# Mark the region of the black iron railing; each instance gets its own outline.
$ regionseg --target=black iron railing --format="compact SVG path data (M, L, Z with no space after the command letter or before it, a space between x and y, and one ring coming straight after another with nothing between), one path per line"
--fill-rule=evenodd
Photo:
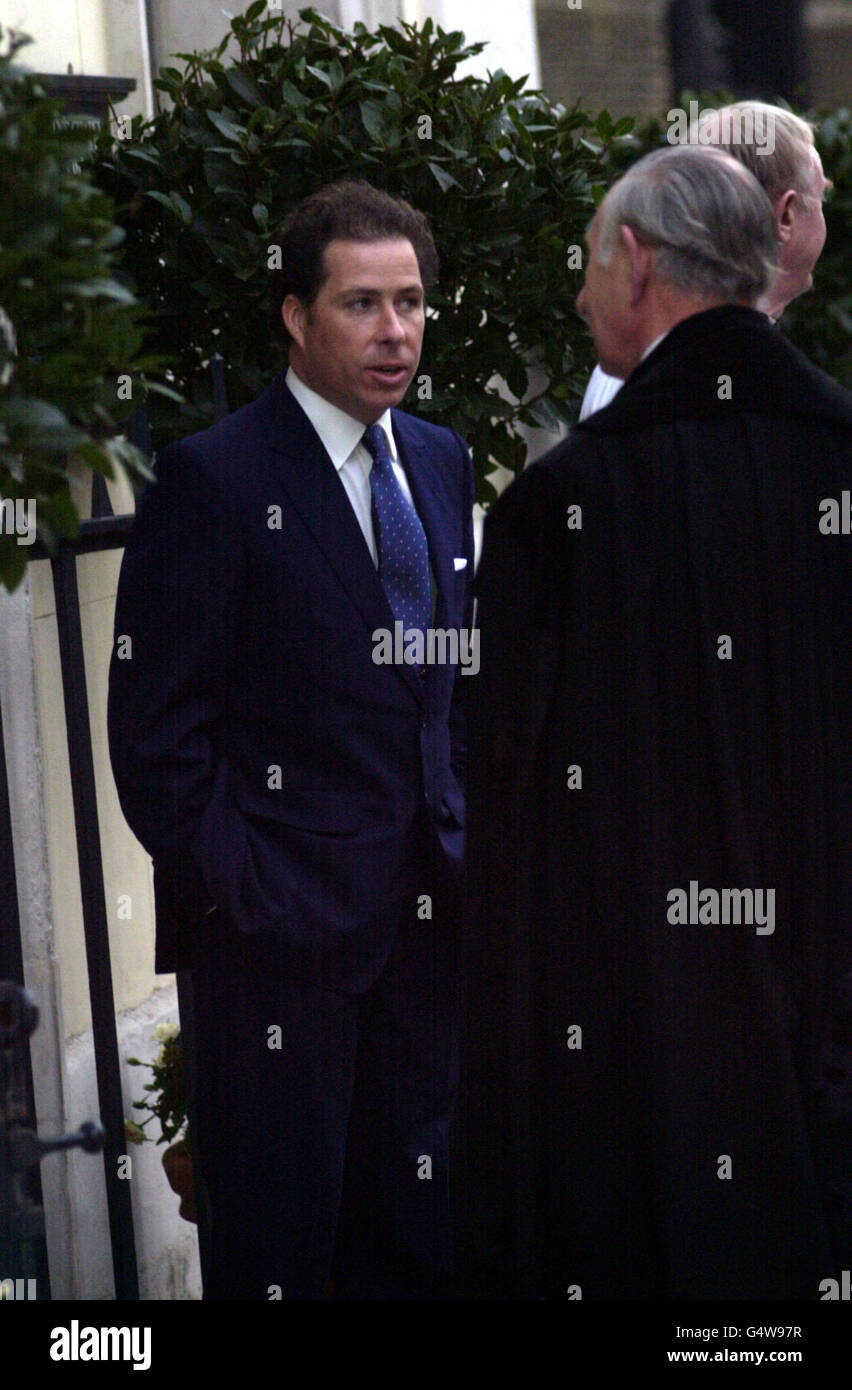
M122 547L133 523L132 514L114 516L103 478L94 474L92 488L92 518L82 521L77 539L62 542L51 557L38 541L30 549L30 559L51 558L81 894L100 1116L105 1133L104 1164L116 1299L138 1300L139 1288L130 1185L119 1176L119 1157L126 1151L119 1057L90 718L77 577L77 561L79 556ZM24 985L14 857L0 722L0 924L5 945L0 959L0 977ZM191 1052L192 1002L189 977L178 975L178 998L185 1052ZM216 420L228 412L223 362L219 356L211 362ZM199 1233L202 1264L205 1268L209 1237L205 1197L196 1163ZM143 406L136 413L130 435L138 446L150 453L150 435ZM47 1289L46 1258L42 1241L38 1270ZM188 1074L190 1131L192 1137L193 1094ZM32 1078L28 1065L26 1082L32 1107ZM33 1169L33 1191L38 1191L38 1168ZM0 1270L0 1280L15 1272Z

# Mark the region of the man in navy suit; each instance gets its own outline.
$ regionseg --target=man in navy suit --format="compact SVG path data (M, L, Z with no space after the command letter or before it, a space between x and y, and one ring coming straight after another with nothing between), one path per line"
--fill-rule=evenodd
M126 820L154 859L158 970L191 969L196 1019L197 1138L213 1216L206 1298L323 1298L331 1278L337 1298L436 1298L449 1293L447 1139L455 1088L455 898L463 837L463 697L473 556L471 464L460 436L396 410L418 366L424 326L425 290L437 276L437 256L425 219L408 205L358 182L330 186L302 203L282 229L279 301L289 340L289 367L256 402L162 453L128 541L119 585L109 703L110 749ZM460 634L461 661L452 642L429 642L429 634Z

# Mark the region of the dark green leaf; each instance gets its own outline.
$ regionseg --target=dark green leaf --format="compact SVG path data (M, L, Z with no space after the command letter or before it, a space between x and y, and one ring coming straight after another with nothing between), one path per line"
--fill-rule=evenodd
M381 143L383 139L384 120L381 108L372 101L360 103L360 109L362 122L367 133L376 143Z
M333 84L330 76L325 70L313 65L306 65L306 71L309 72L326 86L330 88Z
M239 144L245 132L219 113L213 110L207 110L207 117L220 133L233 142Z
M230 69L226 74L227 80L233 91L252 107L260 107L264 105L263 99L254 82L246 73L239 69Z
M454 177L438 164L433 161L428 161L428 168L444 193L451 188L458 188L459 184Z

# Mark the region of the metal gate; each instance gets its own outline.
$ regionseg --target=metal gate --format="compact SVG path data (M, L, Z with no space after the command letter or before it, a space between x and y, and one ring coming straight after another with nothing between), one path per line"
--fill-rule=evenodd
M129 1184L119 1177L119 1159L126 1146L102 856L77 577L78 556L122 547L132 524L132 514L114 516L102 477L93 475L91 520L81 521L78 539L63 543L51 558L83 917L110 1234L116 1299L138 1300L139 1285ZM50 1297L38 1164L40 1157L58 1147L98 1147L93 1131L39 1142L34 1133L33 1082L27 1038L17 1035L33 1022L19 988L25 985L10 811L0 712L0 981L7 982L5 1004L0 997L0 1281L21 1279L26 1294L34 1277L39 1297ZM191 1052L192 1005L189 979L178 975L178 995L182 1034ZM216 420L227 413L223 360L218 356L211 361ZM206 1268L209 1224L196 1163L199 1190L198 1223L202 1270ZM135 415L131 438L150 453L150 438L143 406ZM37 543L30 548L31 559L47 558L47 552ZM188 1111L195 1108L188 1074Z

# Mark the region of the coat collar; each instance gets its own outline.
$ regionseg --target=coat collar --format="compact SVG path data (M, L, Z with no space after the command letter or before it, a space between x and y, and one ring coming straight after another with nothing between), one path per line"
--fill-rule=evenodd
M695 314L679 322L636 368L611 404L576 426L578 430L601 434L615 433L678 419L705 418L744 412L782 414L852 425L852 395L806 359L761 312L741 306L725 305ZM730 395L720 388L721 377L730 377ZM766 382L773 382L770 395Z

